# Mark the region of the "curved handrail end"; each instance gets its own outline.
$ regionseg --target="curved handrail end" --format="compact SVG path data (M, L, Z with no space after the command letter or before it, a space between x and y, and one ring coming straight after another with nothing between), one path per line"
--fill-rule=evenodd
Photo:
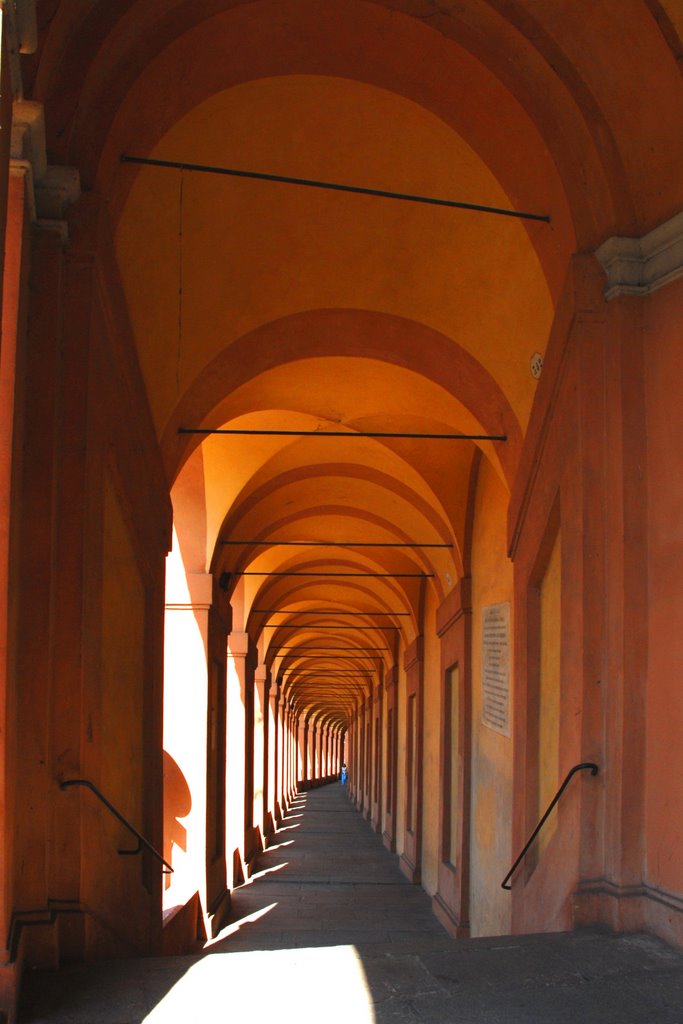
M554 808L574 774L583 770L589 770L592 777L599 774L599 766L593 762L582 762L575 765L570 769L561 785L521 851L501 884L501 888L507 891L512 889L511 878L520 864Z
M104 795L94 783L87 779L74 778L59 780L59 787L63 790L73 786L79 786L89 789L121 824L139 841L136 850L118 850L119 855L135 855L141 852L143 846L158 860L164 865L163 874L169 874L174 872L173 868L151 844L117 809Z

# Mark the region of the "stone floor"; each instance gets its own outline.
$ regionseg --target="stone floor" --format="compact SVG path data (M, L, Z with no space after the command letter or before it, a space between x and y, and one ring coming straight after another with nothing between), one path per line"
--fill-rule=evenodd
M456 941L449 938L433 916L426 893L405 881L395 862L350 803L342 787L334 785L300 795L271 847L262 857L250 882L233 893L232 921L200 956L111 961L54 972L34 972L27 980L21 1020L27 1024L198 1024L236 1020L244 1014L253 1022L344 1024L663 1024L683 1024L683 956L646 935L618 937L596 932Z

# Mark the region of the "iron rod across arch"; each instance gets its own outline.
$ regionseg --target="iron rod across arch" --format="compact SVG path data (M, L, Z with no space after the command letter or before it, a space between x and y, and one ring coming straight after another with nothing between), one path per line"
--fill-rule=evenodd
M270 540L230 540L220 540L222 545L245 546L282 546L305 547L349 547L354 548L358 547L367 548L428 548L451 549L455 546L451 543L392 542L373 542L339 541L328 540L322 541L287 541L274 539Z
M369 431L358 431L350 429L345 431L264 429L218 428L198 428L178 427L178 434L195 435L220 435L294 437L339 438L415 439L420 440L454 440L507 441L507 435L444 433L389 432Z
M280 645L277 650L294 650L299 652L312 651L318 652L341 651L347 652L384 651L389 652L389 648L385 647L330 647L325 646L317 647L301 647L298 645Z
M325 609L300 610L278 609L266 609L254 608L251 613L290 615L291 617L305 615L336 615L348 617L382 616L383 617L410 617L411 613L406 612L373 610L359 611Z
M345 630L373 630L371 629L401 631L401 627L383 624L369 623L365 625L334 624L322 624L314 623L306 624L296 623L292 625L285 623L265 623L263 628L286 630L306 630L317 629L342 631Z
M410 578L425 579L434 577L435 573L415 573L339 572L294 571L241 571L230 574L238 576L310 577L345 578Z
M212 174L254 180L287 184L417 203L440 206L520 219L526 219L550 223L551 217L547 215L439 198L310 179L211 165L207 165L122 154L119 160L124 163L190 172Z
M328 660L331 659L334 662L352 662L357 665L358 662L381 662L382 658L377 655L367 654L359 654L355 657L348 657L344 654L331 654L329 659L325 657L323 653L319 651L305 658L305 664L318 662L319 659ZM303 657L303 654L291 654L290 657ZM285 669L285 672L293 672L293 669ZM374 672L377 666L372 666ZM370 669L372 667L368 666L366 668Z

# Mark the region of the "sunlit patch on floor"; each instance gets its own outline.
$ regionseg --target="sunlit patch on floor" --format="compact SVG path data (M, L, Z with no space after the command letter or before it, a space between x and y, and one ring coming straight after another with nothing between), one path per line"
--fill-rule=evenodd
M214 954L195 963L144 1019L144 1024L176 1024L180 1022L236 1019L235 1015L250 1010L253 1019L274 1015L280 1024L318 1022L329 1024L374 1024L375 1020L372 999L361 960L353 945L341 946Z

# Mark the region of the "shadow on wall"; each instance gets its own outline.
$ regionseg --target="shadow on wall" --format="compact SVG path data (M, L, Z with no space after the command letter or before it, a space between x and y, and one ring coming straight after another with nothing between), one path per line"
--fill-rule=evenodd
M173 866L172 856L174 844L184 851L187 851L187 830L178 819L186 817L190 813L192 806L192 800L190 790L184 775L176 762L171 755L163 750L163 791L164 795L163 850L163 856ZM165 880L165 888L170 885L171 875L166 875Z
M109 1020L122 1024L176 1024L178 1020L220 1019L220 1007L240 1011L271 997L278 1021L318 1022L322 1004L326 1023L375 1024L374 1000L366 969L364 943L372 943L373 949L392 944L413 929L437 942L451 942L429 911L427 896L405 879L397 865L348 799L348 791L336 780L326 788L298 794L268 848L259 856L250 880L233 891L231 920L199 955L112 961L37 972L28 977L21 1021L29 1024L80 1024ZM305 984L293 985L294 979L304 977Z

